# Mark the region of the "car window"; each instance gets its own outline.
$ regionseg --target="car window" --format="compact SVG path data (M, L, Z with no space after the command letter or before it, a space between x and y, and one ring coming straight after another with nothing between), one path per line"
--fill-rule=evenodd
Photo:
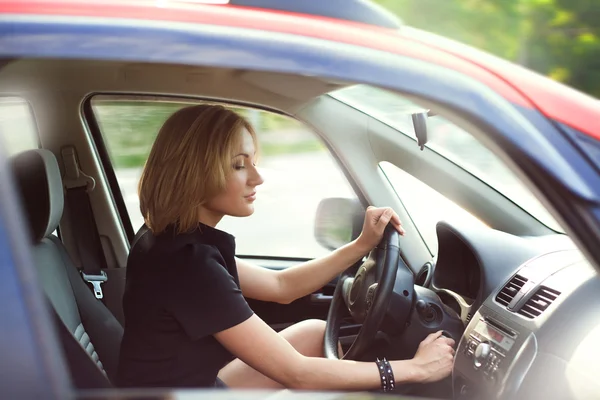
M563 232L560 226L548 212L545 208L495 154L489 150L470 134L454 124L440 116L428 117L427 125L428 137L427 147L443 156L478 178L502 194L544 224L553 230ZM380 89L364 85L357 85L334 92L332 96L360 110L416 140L410 114L420 107L396 94Z
M458 223L462 226L469 225L475 225L486 226L483 222L444 196L421 181L389 162L381 162L379 166L396 192L416 227L433 255L437 254L438 244L436 232L436 225L438 221L446 221L452 223Z
M230 107L245 116L256 129L259 140L259 157L258 168L265 181L259 188L254 215L244 218L225 217L217 227L236 236L236 251L238 255L266 257L284 257L315 258L330 252L317 243L314 234L315 213L321 199L332 197L356 198L346 179L326 148L315 134L299 122L291 118L266 111L236 107ZM109 154L132 225L135 231L143 224L137 192L137 186L142 168L161 125L175 111L185 106L198 103L163 101L126 100L105 96L96 96L91 99L91 105Z
M0 97L0 132L4 153L8 156L27 150L39 148L39 139L36 122L30 105L26 100L16 97Z

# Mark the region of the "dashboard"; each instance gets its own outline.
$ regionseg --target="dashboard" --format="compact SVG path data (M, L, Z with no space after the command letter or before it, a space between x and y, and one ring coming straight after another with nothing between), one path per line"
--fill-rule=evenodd
M455 309L467 327L458 343L452 377L454 399L577 399L598 398L600 394L600 383L596 375L598 361L600 357L600 281L595 270L564 234L530 238L518 237L490 229L456 227L441 221L437 227L439 246L438 256L432 273L431 286L438 294L444 303Z

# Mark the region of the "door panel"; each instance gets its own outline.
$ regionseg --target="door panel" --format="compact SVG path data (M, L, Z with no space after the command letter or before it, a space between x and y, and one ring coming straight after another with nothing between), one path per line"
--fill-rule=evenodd
M337 282L337 278L325 286L317 291L309 295L296 300L289 304L283 304L247 299L247 301L253 311L276 331L280 331L294 324L307 319L315 319L326 320L333 295ZM347 311L343 319L339 338L345 352L353 342L362 325L355 323ZM263 267L276 270L280 270L295 264L287 261L262 260L253 259L252 262Z
M296 300L289 304L283 304L247 299L248 303L255 313L277 331L282 329L292 324L308 319L319 319L326 320L336 282L331 282L323 288L312 294Z

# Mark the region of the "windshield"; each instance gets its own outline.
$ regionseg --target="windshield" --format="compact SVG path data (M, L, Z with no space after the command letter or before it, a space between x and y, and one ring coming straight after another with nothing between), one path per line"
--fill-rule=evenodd
M516 176L506 167L502 161L467 132L440 116L431 116L427 122L428 140L427 147L448 159L478 178L502 194L551 229L562 232L562 228ZM364 85L357 85L331 93L331 96L398 130L416 141L410 113L423 109L399 95L380 89Z

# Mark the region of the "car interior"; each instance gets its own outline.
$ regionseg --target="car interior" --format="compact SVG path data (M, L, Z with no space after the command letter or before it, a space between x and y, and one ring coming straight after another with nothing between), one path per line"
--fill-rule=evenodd
M328 333L339 339L351 358L362 360L411 358L425 335L440 330L457 341L453 376L436 384L401 388L410 395L449 398L589 398L600 391L591 354L598 354L599 285L595 270L559 226L543 222L502 191L434 148L436 137L430 137L432 146L421 151L413 134L344 100L344 90L356 87L354 82L342 82L320 77L226 68L114 61L21 58L4 60L0 69L1 97L24 102L30 110L37 136L33 146L8 152L24 214L27 218L37 279L47 298L75 386L81 389L113 387L124 321L121 306L128 252L140 227L129 214L127 197L135 195L120 180L94 99L150 103L155 102L184 104L209 102L263 112L295 120L317 138L350 189L342 194L332 193L311 211L297 217L314 222L314 233L323 253L345 242L335 243L318 221L327 220L349 227L349 240L357 236L356 223L368 205L394 207L407 233L402 238L388 234L384 240L400 243L398 257L389 257L396 245L380 248L363 261L387 272L378 278L360 276L360 263L316 293L288 304L271 304L249 300L252 309L276 331L307 318L328 319ZM359 315L334 294L336 286L351 287L358 278L378 282L381 290L366 315ZM296 237L275 233L290 241L290 254L238 254L265 268L282 269L311 257L294 253ZM416 195L408 180L395 186L387 167L437 193ZM447 212L443 221L435 218L445 206L435 201L439 196L478 220L473 224L459 213ZM302 167L307 182L323 180L322 171ZM426 228L412 206L415 202L425 208ZM286 232L286 220L279 220L272 232ZM16 123L9 127L17 133L24 127ZM430 231L435 243L428 241L424 228ZM431 110L449 117L449 110ZM473 137L485 137L473 127Z

